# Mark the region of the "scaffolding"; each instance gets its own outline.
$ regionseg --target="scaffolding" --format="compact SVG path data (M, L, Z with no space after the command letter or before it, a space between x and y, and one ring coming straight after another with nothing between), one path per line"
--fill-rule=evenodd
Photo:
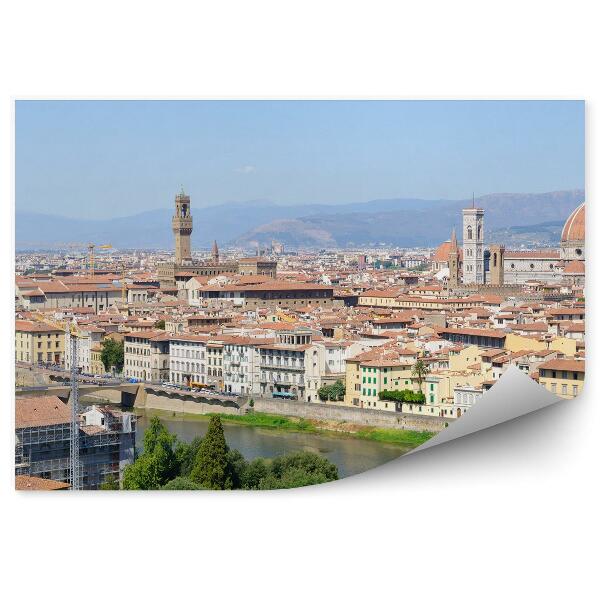
M82 425L78 415L78 447L79 453L77 485L82 489L97 489L110 474L118 480L122 471L126 465L133 461L134 456L136 425L135 415L123 414L124 415L106 414L106 426ZM70 483L74 480L71 458L72 444L72 432L71 421L59 424L21 427L16 430L15 459L15 474L35 476Z

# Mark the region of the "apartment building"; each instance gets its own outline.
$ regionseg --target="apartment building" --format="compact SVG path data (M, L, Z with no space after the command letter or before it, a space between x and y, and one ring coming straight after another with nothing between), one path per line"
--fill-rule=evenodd
M59 365L64 363L65 333L62 329L42 322L22 320L16 320L15 325L15 361L24 362L29 364L46 363L51 363Z
M192 382L196 383L207 384L207 378L206 344L208 336L185 333L179 333L172 336L170 340L169 361L170 359L170 381L176 384L189 386Z
M306 352L312 345L312 331L308 329L277 331L275 342L260 347L260 394L275 397L302 400L306 399L305 365L306 359Z
M232 338L223 342L223 375L224 391L241 395L260 394L260 367L261 357L260 350L262 345L269 344L272 340L241 336Z
M124 376L150 382L162 382L169 381L169 346L170 338L168 334L161 330L128 332L124 337Z
M539 384L543 386L549 391L563 398L568 399L574 398L582 391L585 377L585 361L573 359L556 359L543 363L539 367Z

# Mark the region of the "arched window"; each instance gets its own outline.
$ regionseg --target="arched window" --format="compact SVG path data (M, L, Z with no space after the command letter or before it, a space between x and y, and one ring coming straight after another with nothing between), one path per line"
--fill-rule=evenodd
M480 225L478 226L477 235L477 239L480 240L482 239L482 226Z
M471 240L473 236L472 235L472 228L473 227L469 226L467 228L467 239Z

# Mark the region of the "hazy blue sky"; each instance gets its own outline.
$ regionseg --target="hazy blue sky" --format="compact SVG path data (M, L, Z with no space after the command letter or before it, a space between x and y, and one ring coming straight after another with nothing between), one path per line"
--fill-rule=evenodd
M193 207L233 201L269 200L279 203L340 203L385 198L461 199L496 192L540 192L584 187L584 102L336 101L18 101L16 112L16 209L81 217L123 216L170 206L182 184L192 198Z

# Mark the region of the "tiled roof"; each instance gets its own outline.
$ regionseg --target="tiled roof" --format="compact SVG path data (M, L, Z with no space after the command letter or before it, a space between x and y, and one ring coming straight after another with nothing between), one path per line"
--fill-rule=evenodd
M15 490L20 491L41 491L62 490L70 488L70 484L49 479L45 479L27 475L17 475L15 478Z
M539 368L544 369L562 371L580 372L585 373L585 360L563 359L554 359L544 363L540 364Z
M68 406L57 396L50 396L28 397L17 397L15 403L15 428L20 428L69 423L71 418L71 412Z

